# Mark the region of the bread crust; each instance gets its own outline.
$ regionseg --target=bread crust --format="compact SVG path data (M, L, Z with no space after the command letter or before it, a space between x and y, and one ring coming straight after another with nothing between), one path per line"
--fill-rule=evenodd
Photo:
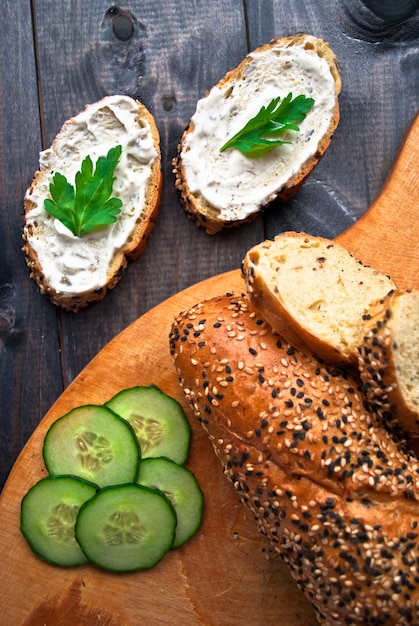
M289 231L255 246L247 252L243 261L242 269L247 291L253 304L276 331L281 333L289 342L301 351L313 353L326 362L347 367L357 367L359 346L363 333L363 315L367 313L372 302L394 290L396 286L390 278L357 260L342 246L326 238L313 236L306 233Z
M387 624L393 626L419 622L419 576L418 561L419 477L416 457L393 440L381 423L365 410L356 380L342 371L334 369L298 352L273 331L244 296L225 295L208 300L179 315L173 325L170 337L170 349L184 394L191 410L207 432L227 476L275 549L288 565L295 580L315 608L319 623L329 626L340 624Z
M419 438L419 373L418 369L419 357L419 348L417 334L417 324L419 309L419 292L408 292L394 291L385 298L376 302L365 317L364 335L359 350L358 364L364 392L372 409L391 427L401 429L401 436L408 438ZM411 319L410 324L403 318L401 310L403 306L410 308Z
M38 256L28 239L28 227L25 221L23 232L24 245L22 249L26 256L27 264L30 270L30 277L37 282L40 292L44 295L54 304L68 311L77 312L81 309L95 302L102 300L110 289L114 288L124 275L129 260L136 260L144 251L152 234L159 210L161 196L162 182L160 143L160 136L153 116L143 104L136 100L138 111L138 124L148 123L157 155L151 166L151 173L147 187L144 210L136 223L133 231L122 247L115 251L107 272L106 282L98 288L75 294L64 291L57 291L49 284ZM45 182L49 172L44 169L39 169L35 174L24 200L25 220L27 215L35 205L30 198L32 194L38 186ZM64 132L70 127L73 120L69 119L64 124L60 132L54 140L51 149L59 145ZM106 102L107 96L101 101ZM31 233L34 231L31 225Z
M319 142L315 153L307 159L300 169L290 176L286 183L276 190L269 203L275 199L285 202L289 201L296 193L327 150L340 118L338 97L341 90L341 81L338 62L336 57L326 41L303 33L287 37L276 38L254 50L252 54L260 52L268 51L275 47L290 48L304 44L308 48L315 51L318 55L326 60L334 80L335 90L335 105L328 129ZM187 173L182 160L182 153L187 135L194 132L195 128L192 120L184 133L178 146L178 154L173 160L173 172L175 176L175 185L179 193L179 198L188 217L192 219L198 227L203 227L208 234L212 235L223 229L237 226L253 221L261 211L265 210L268 205L259 206L255 212L243 219L225 220L219 215L219 210L211 205L199 194L190 192ZM249 55L235 68L226 74L216 86L220 88L227 85L231 85L245 78L247 68L252 61L253 56Z

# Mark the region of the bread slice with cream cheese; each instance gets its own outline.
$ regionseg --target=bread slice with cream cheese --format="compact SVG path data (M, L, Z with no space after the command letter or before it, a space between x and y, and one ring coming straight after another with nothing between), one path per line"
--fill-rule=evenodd
M254 246L248 251L243 262L243 272L250 300L274 329L300 350L313 353L328 363L344 366L358 366L358 347L361 343L364 331L364 318L372 304L396 288L395 283L387 276L369 266L364 265L352 256L346 248L326 238L312 236L304 233L288 232Z
M112 95L88 105L82 112L65 122L50 148L40 153L40 167L26 193L24 201L25 212L23 233L25 253L31 276L37 283L41 292L63 309L75 312L91 303L102 299L121 279L129 259L137 259L144 250L153 229L159 207L162 182L160 143L159 133L152 115L142 103L123 95ZM89 156L95 164L99 157L107 156L109 149L121 145L122 152L114 173L112 195L122 201L122 207L115 222L76 237L63 223L48 213L44 206L45 199L50 198L50 185L56 172L63 174L72 185L85 157Z
M339 120L338 97L342 86L336 56L325 41L307 34L275 39L252 52L237 67L231 71L198 102L196 110L179 144L177 157L173 161L176 185L187 215L211 235L223 229L253 220L261 210L276 198L286 202L294 195L326 151ZM234 148L220 152L220 148L252 118L276 97L285 98L290 92L294 98L301 95L314 99L314 105L299 126L299 132L287 131L283 138L290 143L277 146L269 153L259 158L250 158Z

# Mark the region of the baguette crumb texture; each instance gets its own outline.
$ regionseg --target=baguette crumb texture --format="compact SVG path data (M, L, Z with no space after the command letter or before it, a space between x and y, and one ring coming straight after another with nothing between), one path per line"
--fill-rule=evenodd
M329 145L339 121L339 107L338 98L341 88L341 81L336 57L326 42L307 34L275 39L253 51L236 68L231 71L198 102L196 111L178 146L178 155L173 161L176 187L187 215L210 234L251 221L276 198L285 202L293 196L321 158ZM314 98L315 104L300 126L300 133L290 132L283 137L290 144L277 147L264 157L257 159L248 158L233 148L220 153L220 147L276 96L285 97L291 92L294 97L301 94Z
M249 250L243 260L243 274L250 300L272 327L298 349L311 352L330 364L356 367L358 362L358 350L363 334L363 318L372 303L385 296L397 287L391 279L373 268L358 261L342 246L330 240L301 233L287 232L271 240L267 240Z
M402 626L419 623L419 569L418 565L419 473L417 458L393 439L377 417L366 411L357 380L346 373L300 353L272 330L245 296L221 296L206 301L179 315L172 326L170 348L180 382L192 414L202 423L229 479L243 502L251 511L276 550L288 565L294 578L316 610L319 623L328 626L340 624Z
M396 291L383 300L377 302L370 312L365 323L363 340L359 350L359 367L361 378L364 384L364 392L372 407L389 426L395 427L399 426L411 438L419 438L419 291L401 292Z
M89 105L79 115L66 121L49 149L40 153L40 167L26 193L24 203L25 213L23 233L24 244L23 248L32 279L36 281L41 292L54 304L66 310L75 312L92 303L100 300L119 282L125 271L128 260L135 260L142 254L152 233L159 209L162 181L159 133L152 115L143 104L127 96L113 95ZM49 186L56 171L61 172L72 185L84 158L89 154L94 164L99 156L105 156L110 148L122 144L121 158L116 168L113 195L121 198L123 205L116 223L77 238L44 210L44 199L50 197Z

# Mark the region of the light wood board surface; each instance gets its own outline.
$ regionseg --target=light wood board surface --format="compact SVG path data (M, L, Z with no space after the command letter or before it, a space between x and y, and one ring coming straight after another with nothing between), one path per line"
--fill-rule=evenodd
M245 287L238 269L198 283L157 306L129 326L104 348L71 384L46 415L17 460L3 491L0 503L0 545L2 557L2 579L0 587L0 621L9 626L130 626L141 623L150 626L161 624L231 626L242 623L251 626L279 623L291 626L312 626L315 622L314 612L294 584L282 562L270 553L269 546L257 532L253 519L239 503L235 491L227 481L200 425L192 421L193 438L188 465L198 478L205 495L205 511L202 527L195 537L179 550L173 551L153 570L125 575L104 573L90 566L70 569L61 569L45 563L32 554L20 533L19 526L20 502L27 489L46 473L42 460L42 441L50 424L73 407L87 403L103 403L121 389L136 385L155 383L167 393L183 402L169 353L168 336L173 318L181 311L205 298L225 292L241 293ZM382 193L364 217L337 239L359 258L389 273L403 289L419 287L419 228L416 210L419 197L418 164L419 124L416 120Z

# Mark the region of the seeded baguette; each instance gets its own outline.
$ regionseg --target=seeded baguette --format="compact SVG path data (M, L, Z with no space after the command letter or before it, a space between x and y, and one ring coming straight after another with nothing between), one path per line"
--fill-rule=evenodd
M185 397L192 411L207 432L227 476L245 505L252 511L262 532L268 536L274 548L288 565L295 580L315 608L319 623L326 625L401 625L419 623L419 577L418 562L419 472L416 458L394 441L378 420L366 411L357 382L348 375L299 352L273 331L245 296L228 295L210 299L179 315L173 325L170 336L170 349Z
M53 304L74 312L104 297L121 279L127 266L127 261L136 259L142 254L152 233L159 209L162 181L159 133L152 115L143 104L126 96L115 95L106 97L96 103L88 105L79 115L66 121L49 149L41 153L39 169L25 195L25 221L23 230L24 250L31 278L35 280L40 290ZM91 156L94 165L98 156L105 156L109 148L121 143L122 138L126 141L120 163L116 167L113 195L128 199L122 208L116 224L78 238L47 214L43 206L44 199L50 197L49 186L56 171L64 175L74 185L74 175L87 155ZM106 259L105 251L108 245L116 245L113 253ZM130 215L136 216L129 223ZM82 283L76 282L81 275ZM64 254L68 255L64 262Z
M358 362L358 349L363 337L364 316L373 302L382 298L397 287L389 277L358 261L342 246L325 238L312 236L304 233L287 232L271 240L267 240L249 250L243 260L243 274L250 300L274 329L300 350L312 352L329 363L356 367Z
M373 409L392 427L398 426L412 438L419 438L419 338L418 333L419 311L419 291L405 292L395 291L384 299L376 303L369 313L365 322L363 340L359 350L359 369L361 378L364 384L364 392Z
M228 73L197 103L197 109L179 143L177 157L173 160L175 179L181 202L188 216L209 234L214 234L223 229L251 221L276 198L285 202L294 195L326 151L339 121L339 108L338 97L342 86L336 56L325 41L306 34L298 35L275 39L253 51L234 69ZM255 115L262 105L266 107L275 96L286 97L291 91L294 97L301 94L315 99L314 106L300 126L300 133L288 133L284 138L291 144L277 147L269 154L259 159L247 158L233 148L220 153L220 147ZM219 95L225 109L218 110ZM299 151L304 147L308 149L303 153Z

